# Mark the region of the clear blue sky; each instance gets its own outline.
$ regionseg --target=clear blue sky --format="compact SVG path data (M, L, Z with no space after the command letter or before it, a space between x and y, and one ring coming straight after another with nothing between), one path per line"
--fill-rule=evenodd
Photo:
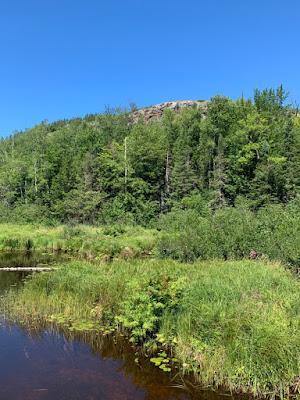
M133 100L139 107L172 99L206 99L217 94L224 94L234 98L242 95L251 96L254 88L277 87L281 82L290 91L292 99L300 103L300 0L209 0L37 0L8 0L0 3L0 136L29 127L45 119L50 121L104 111L105 105L116 106L125 106Z

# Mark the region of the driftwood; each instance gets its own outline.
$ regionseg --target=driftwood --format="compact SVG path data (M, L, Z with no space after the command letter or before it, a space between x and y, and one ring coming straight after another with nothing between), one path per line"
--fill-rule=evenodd
M32 272L36 272L51 271L57 268L49 267L3 267L1 268L0 266L0 272L3 271L14 271L27 272L25 271Z

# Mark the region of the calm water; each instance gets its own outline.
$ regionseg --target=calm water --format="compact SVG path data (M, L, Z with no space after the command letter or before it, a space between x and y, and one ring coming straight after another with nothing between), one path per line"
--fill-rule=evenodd
M145 359L136 364L134 352L125 340L121 339L106 338L99 335L75 335L41 328L38 332L29 332L18 326L7 326L0 316L0 400L104 400L108 399L115 400L178 400L203 399L218 400L219 396L212 392L196 391L191 389L191 385L182 382L178 376L171 376L162 372ZM5 272L0 270L0 292L5 291L8 287L19 285L26 277L25 273ZM21 262L19 254L19 259L8 262L9 256L7 256L5 266L15 266ZM30 257L28 256L26 266L30 265Z

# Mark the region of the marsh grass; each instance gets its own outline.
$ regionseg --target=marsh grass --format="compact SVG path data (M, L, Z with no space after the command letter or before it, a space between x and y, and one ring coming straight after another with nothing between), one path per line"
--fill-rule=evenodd
M74 227L65 226L51 227L28 225L0 224L0 251L28 251L67 252L85 258L102 258L106 259L121 258L133 258L151 254L155 246L157 238L157 231L140 227L130 227L126 226L94 227L82 225Z
M78 261L63 265L55 272L35 274L20 291L10 291L1 301L11 317L27 325L53 321L72 330L105 329L116 329L127 333L134 344L156 355L161 350L174 354L181 364L181 371L194 374L198 381L208 386L221 387L234 391L249 392L255 395L274 395L287 396L297 389L297 380L300 375L299 361L300 351L300 310L299 281L279 264L264 263L256 261L206 262L191 264L181 264L174 261L136 260L129 263L122 261L99 265Z

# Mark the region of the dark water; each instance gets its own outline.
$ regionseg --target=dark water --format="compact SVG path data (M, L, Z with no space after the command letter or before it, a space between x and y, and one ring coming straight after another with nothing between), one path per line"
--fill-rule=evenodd
M136 355L125 339L117 339L94 335L76 335L40 328L38 332L29 332L18 326L9 326L0 318L0 400L104 400L108 399L117 400L175 400L205 399L216 400L220 397L213 392L194 390L190 384L182 382L179 376L167 374L152 365L148 359L141 359L138 365L135 361ZM0 270L0 293L12 286L20 285L26 274L15 272L5 272ZM11 259L10 267L14 265L15 260Z
M68 259L66 255L54 253L41 253L23 252L19 252L0 252L0 270L5 267L9 268L10 267L35 267L54 264L60 261Z

